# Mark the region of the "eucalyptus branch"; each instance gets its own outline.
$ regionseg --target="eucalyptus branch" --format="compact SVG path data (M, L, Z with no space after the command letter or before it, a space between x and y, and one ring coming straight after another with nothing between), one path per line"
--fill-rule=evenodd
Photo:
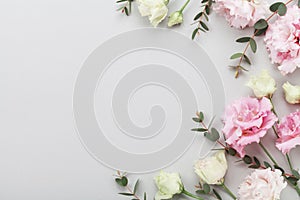
M252 36L248 37L243 37L236 40L236 42L241 43L246 43L246 45L244 49L241 53L236 53L231 56L230 59L239 59L238 64L234 66L229 66L236 70L235 71L235 78L239 78L238 77L241 71L249 71L244 67L242 65L243 61L244 62L250 65L251 65L251 62L249 58L246 54L250 46L251 48L253 53L256 53L257 49L257 45L255 40L254 38L263 34L267 31L269 25L268 22L277 14L281 16L285 15L287 10L286 6L290 3L294 1L295 0L288 0L286 3L278 2L275 3L270 6L270 9L273 13L266 19L261 19L256 22L254 26L254 32Z
M132 2L135 0L119 0L115 2L118 4L122 3L123 5L118 9L117 10L117 11L121 11L121 12L126 14L128 17L131 13L132 9Z
M133 189L128 186L129 181L126 175L126 173L122 173L119 171L117 171L117 172L115 180L118 185L125 188L127 191L128 192L123 192L117 193L124 196L133 197L134 197L135 200L146 200L147 196L145 191L144 194L143 198L141 198L136 194L137 192L139 182L139 178L135 183Z
M198 35L200 34L200 31L204 32L209 31L209 29L205 22L204 23L203 16L205 19L207 23L209 20L208 15L209 15L211 11L211 7L213 3L213 0L203 0L201 1L203 9L202 11L201 11L196 15L195 16L193 20L194 20L194 23L191 24L197 24L197 26L194 30L192 34L192 39L193 39Z

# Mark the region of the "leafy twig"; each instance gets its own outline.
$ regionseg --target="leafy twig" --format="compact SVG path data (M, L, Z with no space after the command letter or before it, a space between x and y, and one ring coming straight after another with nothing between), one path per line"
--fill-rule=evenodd
M204 23L203 16L205 19L207 23L209 20L208 15L209 15L211 11L211 7L213 2L213 0L202 0L202 4L203 10L197 14L194 18L194 23L191 24L197 24L197 26L194 30L192 34L192 39L193 39L198 35L200 34L200 31L204 32L209 31L209 29L205 22Z
M119 4L122 3L123 5L118 9L117 10L117 11L121 11L121 12L126 14L128 17L131 13L132 7L132 2L135 0L119 0L115 2Z
M139 178L135 183L133 189L131 189L128 185L129 182L127 177L125 173L122 174L120 171L117 171L116 177L115 179L116 183L122 187L126 188L128 192L121 192L119 193L120 195L133 197L135 198L131 200L146 200L147 196L145 191L144 194L143 198L138 197L136 193L137 193L138 186L139 182Z
M272 18L277 14L281 16L285 15L287 10L287 5L293 1L294 0L288 0L286 3L278 2L275 3L270 6L270 9L273 13L266 19L261 19L256 22L254 26L254 33L252 36L248 37L243 37L236 40L236 42L241 43L246 43L246 45L242 53L236 53L231 56L230 59L239 59L238 64L234 66L230 66L235 69L235 78L239 78L238 77L241 71L249 71L244 67L242 65L243 61L251 66L251 62L249 58L246 54L247 50L251 47L253 53L256 53L257 47L257 46L256 42L254 38L257 36L264 34L267 30L269 25L268 24L271 18Z

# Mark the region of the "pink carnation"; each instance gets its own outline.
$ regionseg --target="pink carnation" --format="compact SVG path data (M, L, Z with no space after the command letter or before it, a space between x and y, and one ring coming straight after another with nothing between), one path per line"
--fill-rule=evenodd
M300 47L299 41L300 37L300 9L296 6L288 7L286 15L278 18L273 24L270 24L265 37L266 46L269 52L272 63L279 64L278 68L284 76L285 74L291 73L295 71L297 67L300 67L300 53L299 55Z
M297 111L286 116L282 119L280 124L277 126L278 134L279 137L276 142L276 147L285 154L287 153L293 148L297 145L300 145L300 111Z
M272 106L270 100L264 97L262 99L258 99L249 97L244 97L235 101L230 105L226 108L223 120L224 124L223 132L226 138L226 143L228 144L238 152L241 157L244 157L245 153L244 148L249 144L254 142L259 143L261 138L266 134L268 129L270 129L277 120L277 118L271 110Z
M262 18L266 18L265 17L268 12L268 8L269 6L266 0L250 0L252 1L244 0L215 0L215 4L213 8L215 12L225 17L227 21L228 21L230 25L236 28L244 28L248 26L251 27L255 24L255 22Z

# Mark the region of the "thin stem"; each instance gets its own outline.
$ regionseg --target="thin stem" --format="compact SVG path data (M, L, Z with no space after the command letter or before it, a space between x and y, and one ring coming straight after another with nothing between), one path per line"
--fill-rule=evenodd
M290 158L288 154L286 154L286 156L290 169L292 173L293 171L294 170L292 165L291 162Z
M182 194L186 194L185 195L195 199L201 200L205 200L204 199L189 192L185 190L184 191L183 189Z
M276 116L278 119L278 115L275 109L275 107L271 97L269 99L272 105L272 111ZM279 121L278 120L278 122L279 122Z
M269 158L273 163L273 164L278 166L277 162L275 160L272 156L264 146L261 142L259 144L260 146Z
M273 124L272 128L277 138L279 138L279 136L276 129L274 125Z
M190 0L187 0L180 10L178 11L181 13L182 13L186 6L189 4Z
M221 185L227 194L228 193L234 200L238 199L237 198L230 189L226 186L224 182L221 184Z

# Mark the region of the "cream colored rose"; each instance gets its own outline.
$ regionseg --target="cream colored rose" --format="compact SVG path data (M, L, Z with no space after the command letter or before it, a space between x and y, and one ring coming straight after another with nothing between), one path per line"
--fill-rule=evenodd
M285 182L283 177L281 176L282 172L279 170L275 169L275 171L273 171L269 168L261 170L257 169L251 174L245 178L244 182L240 185L238 193L238 199L241 200L248 200L252 199L259 200L279 200L281 191L286 187L287 183Z
M259 76L252 76L249 81L246 85L252 89L256 97L260 98L265 97L270 97L272 96L276 89L276 83L274 79L270 76L267 70L262 70Z
M175 26L173 25L181 24L183 21L183 16L182 12L178 11L177 11L173 13L172 13L169 18L168 25L170 27Z
M170 199L176 194L180 194L183 192L184 188L184 187L179 174L177 173L167 173L163 171L161 171L159 175L154 178L156 185L159 191L157 192L155 196L155 200Z
M166 5L167 2L163 0L138 0L139 5L138 8L142 16L148 16L149 19L151 24L155 27L161 22L164 20L167 15L168 11L168 9Z
M225 174L226 174L228 166L227 165L227 161L225 155L225 151L221 150L222 151L219 151L211 157L206 157L205 159L197 161L194 167L195 171L196 174L200 177L200 181L209 184L219 185L223 183Z
M285 96L286 101L291 104L295 104L300 103L300 86L296 86L292 85L288 82L287 82L282 86L284 90Z

